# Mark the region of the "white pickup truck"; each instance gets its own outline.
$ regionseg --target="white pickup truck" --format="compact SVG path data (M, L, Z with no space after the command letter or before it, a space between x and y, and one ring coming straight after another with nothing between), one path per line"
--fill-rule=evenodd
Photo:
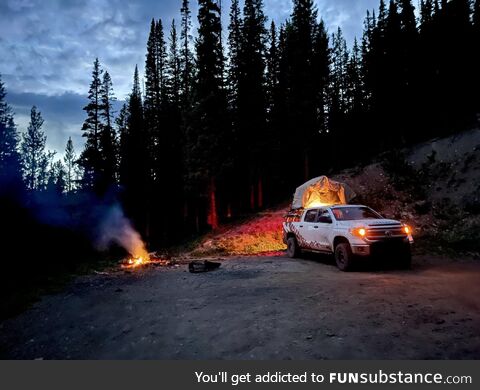
M398 260L402 267L409 268L411 264L411 253L410 248L413 241L410 227L398 221L384 218L378 213L369 207L361 205L336 205L310 208L299 211L292 211L286 215L283 225L283 239L287 247L287 255L292 258L297 257L304 251L309 251L334 254L338 268L343 271L350 270L356 258L378 255L383 261Z

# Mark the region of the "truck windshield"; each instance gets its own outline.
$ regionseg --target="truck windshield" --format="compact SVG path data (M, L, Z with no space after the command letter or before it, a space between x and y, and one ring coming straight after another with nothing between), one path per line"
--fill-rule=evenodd
M367 207L339 207L331 209L337 221L342 221L361 220L366 219L380 219L383 217L377 213L373 210Z

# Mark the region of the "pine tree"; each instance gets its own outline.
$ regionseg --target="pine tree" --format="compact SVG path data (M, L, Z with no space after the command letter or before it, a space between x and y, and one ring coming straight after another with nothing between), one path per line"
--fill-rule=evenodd
M172 21L169 39L169 47L167 65L167 73L169 84L169 99L172 106L177 107L180 105L181 81L181 63L178 45L178 39L176 27L175 20Z
M168 90L167 67L167 52L166 43L164 35L163 24L161 19L156 21L155 30L155 36L156 68L158 76L159 85L160 93L160 106L163 111L168 104Z
M266 131L266 124L265 67L266 43L267 34L265 28L266 18L263 12L263 0L245 0L241 30L240 64L240 75L238 86L237 106L238 110L237 123L240 149L243 157L241 164L246 173L245 184L250 192L245 194L250 201L250 208L263 207L263 186L264 174L261 170L265 160L269 157L265 155Z
M364 111L364 98L362 74L361 61L361 51L356 38L355 37L354 42L346 70L346 106L347 112L351 114L354 113L359 114Z
M6 101L6 93L4 85L0 76L0 182L2 187L19 183L21 178L21 166L20 155L18 151L19 137L16 128L11 108Z
M231 142L227 118L227 108L226 95L223 85L224 58L221 43L221 35L220 10L217 4L211 0L199 0L198 23L199 21L198 36L196 43L197 71L194 105L188 123L186 143L187 179L189 194L196 193L202 195L205 202L194 204L196 218L199 222L204 210L208 210L207 224L213 229L217 229L219 223L217 203L218 199L218 181L229 165L229 146Z
M101 117L102 104L101 100L102 80L101 78L103 71L97 58L94 62L90 87L88 96L89 102L84 108L87 114L87 117L82 127L83 135L86 138L85 147L81 154L79 162L83 170L82 187L86 189L97 191L99 180L101 176L101 167L102 161L100 149Z
M160 84L158 68L157 67L158 63L157 59L158 53L157 46L157 42L156 21L152 18L150 31L147 44L147 50L145 68L145 118L147 125L150 128L155 126L159 120L158 113L161 99L160 92Z
M314 70L313 75L313 83L315 98L315 109L317 114L316 119L316 133L323 135L326 135L327 125L327 119L328 115L327 110L327 104L328 86L330 74L330 60L329 37L322 19L315 29L313 44L313 61L312 66ZM317 164L321 164L325 161L317 161Z
M59 195L63 194L66 190L66 171L64 166L60 160L59 160L51 164L48 180L47 190L55 193Z
M234 119L234 123L237 123L237 115L238 87L241 74L241 53L242 31L242 21L239 4L239 0L233 0L231 4L230 13L230 22L228 28L229 33L228 38L228 52L229 56L228 73L229 97L229 103Z
M278 91L279 81L279 53L277 31L276 26L273 20L270 27L268 41L269 45L267 54L266 55L266 66L267 70L266 75L266 91L267 101L266 110L269 121L271 124L276 99L276 95Z
M100 129L99 144L101 159L101 163L100 168L101 174L99 186L99 191L102 193L106 191L116 183L117 177L117 141L115 131L113 125L113 103L116 99L113 92L113 88L111 78L107 71L103 74L103 78L100 93L101 107L100 116L102 120Z
M425 27L431 23L433 19L434 5L432 0L422 0L420 4L420 26L423 31Z
M190 104L192 85L194 74L194 63L193 54L190 47L192 39L191 32L191 12L189 6L189 0L182 0L181 15L181 24L180 43L181 41L180 57L181 75L182 73L181 84L182 107L185 111Z
M337 100L338 108L341 113L347 108L347 98L346 100L347 85L346 78L349 54L347 48L346 41L343 35L342 28L338 27L337 32L332 35L332 58L331 77L332 99Z
M40 113L34 105L31 110L30 122L26 132L22 134L22 142L21 146L24 177L26 185L29 190L33 190L42 189L45 179L46 170L48 166L48 159L45 150L46 140L46 136L42 129L44 121Z
M128 100L128 116L121 118L126 121L126 127L120 130L121 138L121 153L122 153L120 181L124 189L124 203L127 214L131 217L138 230L148 239L149 233L149 200L150 178L148 152L148 134L145 128L142 98L139 78L138 67L135 67L134 77L132 91ZM125 116L125 112L122 109L121 116Z
M43 154L39 162L38 169L37 190L42 191L46 190L48 186L48 183L50 179L50 175L52 171L51 168L53 164L53 160L56 153L55 151L48 151Z
M71 193L76 189L78 177L77 158L72 140L70 136L66 145L65 152L63 160L65 169L65 189L67 193Z
M119 180L122 187L127 180L128 172L128 158L125 157L129 151L128 148L128 142L129 134L128 130L129 116L129 103L127 98L127 102L123 104L120 110L118 115L115 120L117 131L119 135Z
M298 129L299 133L292 149L296 150L294 161L296 172L296 180L309 179L311 175L312 161L312 154L311 147L317 140L318 131L316 99L318 95L312 82L316 71L313 67L314 54L313 50L317 21L317 10L312 0L294 0L290 27L287 31L287 54L289 66L289 94L288 99L289 105L288 109L290 114L289 123L291 130Z

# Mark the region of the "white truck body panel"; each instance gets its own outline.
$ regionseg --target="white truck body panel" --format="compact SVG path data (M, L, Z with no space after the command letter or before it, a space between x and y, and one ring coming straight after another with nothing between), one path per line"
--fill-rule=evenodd
M291 221L286 220L283 224L284 238L285 243L289 236L294 236L301 250L331 253L335 251L335 244L336 240L347 240L352 250L355 255L366 256L371 254L372 245L376 243L390 243L395 242L407 244L412 244L413 240L412 236L404 231L405 225L398 221L390 219L385 219L380 217L373 219L337 220L334 212L335 208L341 208L343 210L348 207L364 208L368 206L356 205L343 205L339 206L328 206L305 209L297 220ZM353 234L352 230L361 228L365 229L365 236L363 237ZM327 220L320 218L320 215L328 217ZM316 216L312 221L313 215Z

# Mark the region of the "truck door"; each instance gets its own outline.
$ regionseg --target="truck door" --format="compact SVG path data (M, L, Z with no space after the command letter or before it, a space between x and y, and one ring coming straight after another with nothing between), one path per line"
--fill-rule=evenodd
M317 217L318 209L311 209L306 211L303 221L299 224L299 231L303 241L301 245L304 248L311 249L315 249L314 239L315 231L314 227L316 218Z
M315 233L315 238L317 246L316 249L326 251L332 250L328 237L332 226L332 219L330 214L327 209L320 209L317 214L314 226Z

